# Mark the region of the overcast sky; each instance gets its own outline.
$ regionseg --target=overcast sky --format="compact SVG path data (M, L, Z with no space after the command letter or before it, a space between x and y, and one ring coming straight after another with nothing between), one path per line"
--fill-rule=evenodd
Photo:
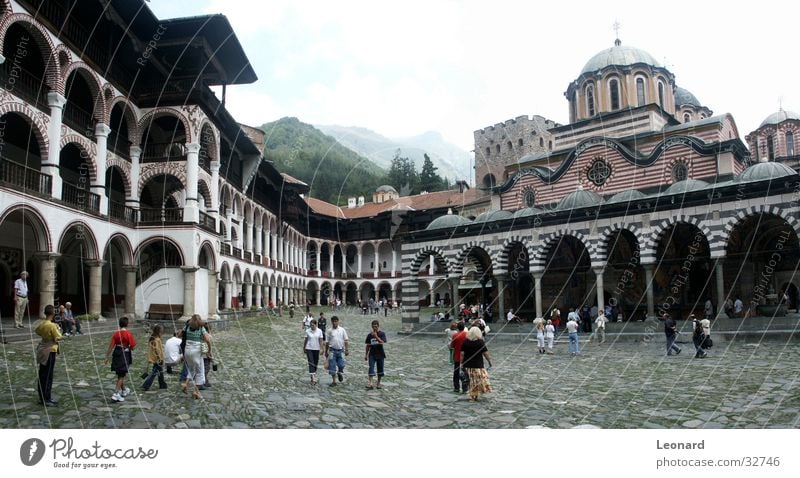
M216 13L227 15L260 80L253 85L228 87L227 107L239 122L255 125L292 115L307 123L367 127L387 136L409 136L432 130L440 132L447 140L469 151L473 148L473 131L517 116L539 114L562 124L568 121L568 104L562 93L595 53L613 46L615 20L621 24L620 37L624 44L644 49L669 68L678 85L687 89L716 114L733 113L742 139L782 103L785 110L800 110L798 62L795 53L798 8L784 4L761 1L748 6L710 2L577 2L445 1L368 2L280 0L258 1L232 0L151 0L150 7L159 18Z

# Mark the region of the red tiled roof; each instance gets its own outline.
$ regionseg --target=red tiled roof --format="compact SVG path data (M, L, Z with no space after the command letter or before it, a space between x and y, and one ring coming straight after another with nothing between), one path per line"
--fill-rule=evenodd
M305 186L307 186L307 184L300 180L286 173L281 172L281 175L287 183L294 184L299 184Z
M463 193L456 189L401 197L380 203L366 203L363 207L351 208L344 208L313 198L304 198L311 209L321 214L342 219L349 219L373 217L383 212L393 210L423 210L450 207L459 208L477 201L479 192L475 189L468 189Z

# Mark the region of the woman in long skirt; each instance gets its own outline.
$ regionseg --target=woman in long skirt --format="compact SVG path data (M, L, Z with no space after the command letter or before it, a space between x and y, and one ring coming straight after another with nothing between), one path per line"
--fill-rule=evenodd
M204 342L208 345L208 353L211 354L211 342L210 337L203 325L203 321L200 315L194 314L188 322L184 332L185 347L184 350L184 360L187 367L188 375L185 382L181 386L182 392L187 393L190 380L194 385L194 389L191 395L196 399L202 399L198 387L205 385L205 373L203 359L202 347L201 343Z
M473 327L469 329L466 341L462 344L461 357L461 363L467 372L470 381L469 390L469 400L473 401L477 401L481 395L492 391L488 373L484 366L484 357L490 367L492 366L491 359L483 339L483 335L478 327Z

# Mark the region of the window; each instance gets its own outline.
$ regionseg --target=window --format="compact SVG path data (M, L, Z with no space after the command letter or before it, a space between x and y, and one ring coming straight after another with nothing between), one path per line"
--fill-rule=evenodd
M486 156L491 156L491 149L492 148L488 147L486 149Z
M523 203L524 207L533 207L535 203L535 192L533 188L527 187L523 192Z
M383 268L386 269L387 267L387 261L383 261Z
M684 123L690 122L691 118L689 113L684 113L683 118Z
M620 100L619 83L617 79L613 79L609 81L610 96L611 102L611 109L612 111L620 109Z
M508 141L507 143L507 147L509 151L513 150L513 146L511 141Z
M523 145L523 139L520 138L518 141L518 147L522 147Z
M678 161L673 165L671 173L673 182L677 182L685 180L688 178L688 167L686 163L682 161Z
M767 154L768 160L773 160L774 158L774 146L773 142L774 140L772 135L768 135L766 140L767 144Z
M553 141L548 141L548 149L552 150L553 147L552 142Z
M540 147L543 147L544 145L543 138L540 137L539 139L539 143Z
M794 147L793 132L789 131L790 132L786 132L785 136L786 142L786 152L787 156L792 156L795 154L794 151Z
M588 116L595 116L595 107L593 87L592 85L588 85L586 90L587 106Z
M498 155L501 151L501 147L498 143L496 146L496 153L498 153Z
M637 104L637 106L644 106L646 101L645 92L645 87L644 78L640 77L636 79Z
M587 171L587 177L591 182L597 186L602 186L611 175L611 167L603 158L596 158Z
M664 86L663 82L659 81L658 84L658 90L659 104L662 108L663 109L665 105L664 100Z
M757 162L759 160L760 156L758 140L757 137L755 140L754 138L754 143L753 145L756 158L755 158Z

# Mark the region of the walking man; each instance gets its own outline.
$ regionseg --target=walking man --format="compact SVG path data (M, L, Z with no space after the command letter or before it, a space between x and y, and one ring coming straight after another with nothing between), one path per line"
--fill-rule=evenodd
M575 356L579 355L578 334L579 325L576 319L575 315L578 315L573 311L571 311L568 317L568 320L566 324L566 329L568 333L569 341L569 352L571 356Z
M336 386L336 379L338 376L339 383L343 382L343 374L346 363L344 357L349 355L349 341L347 333L345 329L339 326L339 318L333 315L331 318L332 329L327 333L327 338L325 356L328 360L328 369L332 379L330 386Z
M664 320L666 340L666 345L667 355L669 356L673 355L673 350L675 351L675 355L680 354L681 350L675 343L677 338L677 325L674 319L668 314L664 312Z
M19 278L15 281L14 286L15 295L14 299L15 309L15 313L14 317L15 323L15 328L24 328L22 320L28 304L28 292L29 292L27 283L28 271L22 271Z
M453 382L454 392L459 393L459 382L461 385L461 393L466 393L469 385L469 380L465 370L462 371L461 364L461 349L463 344L467 337L466 327L463 321L459 321L457 325L458 332L452 337L450 344L450 348L453 349Z
M368 363L369 370L368 377L369 382L367 386L368 389L378 388L379 389L383 388L381 382L384 375L384 361L386 356L383 345L387 342L385 333L379 329L379 324L378 320L372 320L371 325L372 330L367 336L365 342L366 346L365 355L365 359ZM373 379L376 374L376 366L377 368L377 385L373 384Z

